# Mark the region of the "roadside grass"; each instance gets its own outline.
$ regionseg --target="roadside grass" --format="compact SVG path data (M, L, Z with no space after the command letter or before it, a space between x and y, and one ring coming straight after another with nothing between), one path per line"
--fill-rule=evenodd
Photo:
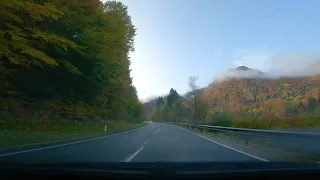
M320 132L320 118L318 117L305 117L301 118L291 119L271 120L273 121L267 120L258 120L253 118L245 119L230 119L207 121L198 121L196 124L210 125L217 126L231 127L242 128L258 129L273 130L291 130L300 131L311 132L309 131L316 132ZM191 123L192 125L192 120L187 120L186 123Z
M213 140L236 148L242 150L246 152L252 152L263 157L271 157L274 161L297 162L320 162L320 157L318 152L317 154L311 153L307 153L299 152L298 148L308 148L309 144L302 142L301 143L295 142L287 142L283 140L265 138L257 137L246 137L242 135L232 133L220 132L214 133L205 129L202 133L199 129L187 128L194 132L205 136ZM248 143L244 143L246 138Z
M123 131L140 127L145 124L142 122L110 121L83 121L69 120L58 118L42 121L30 118L19 119L7 114L4 116L0 116L0 147L20 145L36 143L53 141L64 140L74 138L79 138L96 135L100 135ZM104 132L105 124L107 128L106 132Z

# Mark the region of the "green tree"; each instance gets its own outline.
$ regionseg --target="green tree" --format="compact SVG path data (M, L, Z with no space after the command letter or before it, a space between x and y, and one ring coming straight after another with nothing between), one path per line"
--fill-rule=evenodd
M149 119L152 121L158 121L159 119L160 114L160 110L159 106L154 106L149 116Z
M156 106L159 106L164 104L164 99L161 97L159 97L156 101Z
M169 108L171 108L173 103L174 103L179 99L179 95L178 95L177 91L172 88L171 88L168 96L167 97L167 101Z
M311 115L314 111L316 108L316 103L317 103L316 99L312 98L308 98L307 103L307 107L305 108L305 112L309 113Z
M192 115L188 109L182 104L182 101L176 101L172 106L171 110L173 118L172 117L172 121L175 121L182 122L187 120L190 119L191 115Z
M132 80L130 76L130 64L129 53L134 50L134 39L136 30L132 23L126 6L119 2L109 1L103 3L98 0L75 0L71 1L59 0L13 0L13 1L0 1L0 38L0 94L3 98L0 104L1 109L10 109L14 111L26 111L30 112L39 111L49 114L57 115L69 118L86 119L142 120L144 109L138 99L136 89L132 84Z
M197 110L196 117L197 115L196 119L199 121L203 121L201 122L205 121L206 116L208 111L208 105L200 100L198 98L197 103Z
M165 102L160 108L160 117L161 121L168 121L169 109L167 102Z

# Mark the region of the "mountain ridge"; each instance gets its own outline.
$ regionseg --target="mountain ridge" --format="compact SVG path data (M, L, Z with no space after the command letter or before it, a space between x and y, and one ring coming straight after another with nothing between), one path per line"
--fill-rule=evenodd
M320 117L320 74L315 76L301 77L261 78L260 77L265 73L243 66L228 71L240 73L254 72L257 78L242 76L238 76L234 78L229 77L219 81L215 81L207 86L196 91L197 99L197 121L217 125L241 127L271 129L276 127L279 128L307 126L312 126L316 124L320 125L320 121L316 119ZM161 107L157 108L153 108L150 118L157 121L157 116L161 115L159 119L167 119L167 121L178 119L187 122L194 122L194 101L190 92L185 94L186 99L176 102L183 106L175 106L179 109L167 109L168 113L167 118L162 111L160 114Z

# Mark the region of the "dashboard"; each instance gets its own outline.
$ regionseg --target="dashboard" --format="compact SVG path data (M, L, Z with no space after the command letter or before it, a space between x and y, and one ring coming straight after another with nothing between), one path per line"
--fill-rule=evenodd
M121 179L270 179L274 178L278 179L283 178L319 179L320 175L320 164L316 163L243 163L228 163L221 162L217 163L87 163L65 164L52 164L30 165L18 165L8 164L0 166L0 175L1 179L57 179L61 178L84 179L114 179L112 178Z

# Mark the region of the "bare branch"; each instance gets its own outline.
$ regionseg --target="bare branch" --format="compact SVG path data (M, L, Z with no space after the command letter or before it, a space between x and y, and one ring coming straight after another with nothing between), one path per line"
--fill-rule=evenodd
M192 76L191 77L190 75L188 84L192 91L194 92L198 87L196 84L196 82L198 79L198 77Z

